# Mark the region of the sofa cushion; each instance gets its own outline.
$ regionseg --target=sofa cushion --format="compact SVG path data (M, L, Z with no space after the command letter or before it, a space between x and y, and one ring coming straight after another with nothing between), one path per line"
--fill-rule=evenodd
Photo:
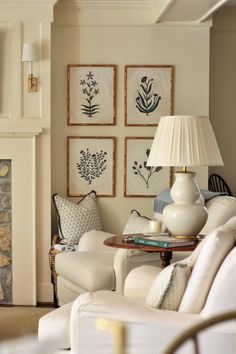
M179 307L182 297L187 285L191 270L192 269L186 265L188 264L179 263L175 263L167 267L160 272L155 279L148 293L145 301L147 306L154 307L160 309L177 311Z
M76 204L56 194L53 195L53 199L57 214L58 220L59 233L64 242L68 245L74 245L78 244L80 238L85 232L93 230L101 230L101 223L100 219L99 212L96 202L96 193L92 191Z
M141 215L137 210L132 210L130 215L127 221L123 231L123 234L131 234L140 233L149 232L149 225L150 219L146 217Z
M113 268L113 264L114 254L109 252L105 253L89 252L63 252L56 255L55 262L55 267L56 271L61 277L87 291L94 291L102 289L114 290L115 286L115 278Z
M211 232L202 242L199 248L200 250L196 260L185 292L180 305L179 311L182 312L198 313L202 310L212 283L215 276L224 259L233 247L235 242L234 237L235 237L235 233L228 222L224 225ZM198 247L194 252L192 258L198 251ZM236 230L236 216L234 222ZM190 258L189 257L191 263L191 256Z
M231 311L235 311L236 305L236 247L234 247L225 259L220 268L215 278L210 291L205 305L201 313L205 316L209 317L217 314L223 312Z
M49 340L55 339L57 344L57 348L66 349L70 349L70 316L71 312L72 302L69 303L50 312L45 315L39 319L38 330L38 340L45 343Z

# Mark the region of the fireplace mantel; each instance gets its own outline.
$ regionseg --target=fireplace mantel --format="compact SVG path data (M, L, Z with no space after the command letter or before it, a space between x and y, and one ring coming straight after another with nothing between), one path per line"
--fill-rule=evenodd
M11 238L11 257L7 258L8 254L2 250L2 259L8 259L9 271L7 274L8 279L12 278L11 286L12 304L17 305L36 305L36 164L36 152L37 136L42 132L42 128L34 127L27 128L23 127L16 128L10 127L0 128L0 160L7 160L11 170L8 182L11 186L11 212L11 223L8 227L8 233L3 234L4 228L2 224L2 238ZM4 289L8 292L8 286ZM10 268L12 273L10 276ZM7 284L11 284L9 280Z
M0 130L0 138L3 137L24 137L22 138L29 137L33 137L38 135L43 132L41 127L34 128L36 127L21 127L17 128L13 127L1 127Z

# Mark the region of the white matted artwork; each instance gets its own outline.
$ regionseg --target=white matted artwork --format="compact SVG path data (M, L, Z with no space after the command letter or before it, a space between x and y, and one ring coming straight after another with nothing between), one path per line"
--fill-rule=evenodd
M125 65L125 126L157 126L161 116L172 115L172 100L173 102L172 93L173 71L173 66L169 65L147 65L143 66L137 65Z
M114 125L116 118L116 65L84 65L76 64L67 66L67 121L68 125Z
M67 138L67 151L68 155L67 172L67 192L68 196L84 196L92 190L96 191L97 196L115 196L114 171L115 147L115 137L77 137L72 136Z
M152 143L153 138L147 137L125 137L125 159L124 164L125 162L124 171L125 169L124 182L124 197L153 197L166 188L170 187L170 168L166 167L150 167L146 166Z

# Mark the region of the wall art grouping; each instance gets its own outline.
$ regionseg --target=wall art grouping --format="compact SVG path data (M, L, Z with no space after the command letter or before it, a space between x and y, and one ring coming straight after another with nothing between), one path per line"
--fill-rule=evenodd
M114 126L116 122L116 65L110 64L85 64L69 64L67 68L67 125L72 126ZM124 65L124 126L157 126L161 116L173 114L173 65ZM69 136L67 140L67 195L71 197L83 196L92 190L96 190L97 196L105 196L110 197L115 196L115 137ZM152 197L164 189L169 187L172 182L172 168L146 166L153 139L152 137L124 137L124 197Z
M68 156L67 171L67 192L68 196L84 196L92 190L96 190L97 196L115 196L114 171L115 166L114 162L115 156L115 137L99 137L71 136L67 138L67 152Z
M116 65L67 65L67 119L68 125L115 125L116 119Z
M153 138L149 137L125 137L124 146L125 155L124 164L124 197L153 197L166 188L170 187L171 172L170 168L158 166L156 167L147 166L147 162L151 147Z

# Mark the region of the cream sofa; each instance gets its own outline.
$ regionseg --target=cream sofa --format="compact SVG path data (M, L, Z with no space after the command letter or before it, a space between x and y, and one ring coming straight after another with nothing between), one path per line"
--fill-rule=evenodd
M236 217L232 217L226 224L217 228L207 235L191 255L181 262L181 266L191 271L189 278L180 282L176 276L171 276L163 289L163 282L168 276L170 270L178 266L172 265L162 270L156 267L144 265L131 271L127 277L125 283L124 296L112 291L105 291L89 292L81 295L73 302L55 310L40 319L38 336L41 342L52 336L56 336L58 340L58 349L71 348L71 354L112 353L112 346L111 333L97 330L95 323L96 318L102 318L122 321L126 327L127 339L127 354L161 354L166 345L181 331L203 319L225 311L236 310ZM236 353L236 324L220 327L212 331L208 331L201 336L202 354L220 354L224 353L231 354ZM188 345L179 352L182 354L193 354ZM157 306L156 301L162 292L162 302ZM173 310L169 308L172 306L177 307ZM178 297L178 304L175 302Z
M79 295L88 291L107 290L114 290L123 295L124 282L127 275L132 269L137 267L142 264L160 266L160 254L142 252L135 250L115 249L104 245L102 241L113 234L100 231L91 231L84 234L81 238L79 243L77 252L63 252L56 255L55 263L55 267L57 274L57 293L58 303L60 306L70 302L75 299ZM223 224L231 217L236 214L236 197L219 196L212 199L205 204L208 210L208 220L201 233L205 235L218 226ZM135 210L129 217L122 234L128 234L148 231L148 226L149 220L145 217L140 216ZM184 258L190 253L182 252L176 252L173 256L173 262ZM155 217L160 219L161 215L156 214Z

